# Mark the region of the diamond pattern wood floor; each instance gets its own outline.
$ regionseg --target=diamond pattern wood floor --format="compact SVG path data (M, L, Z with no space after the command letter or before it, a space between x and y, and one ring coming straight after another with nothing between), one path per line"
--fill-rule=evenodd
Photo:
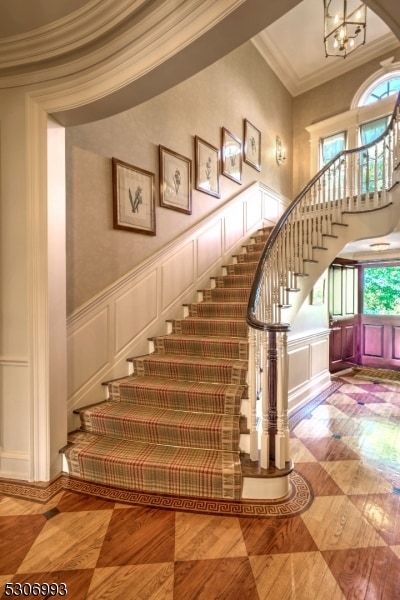
M297 472L312 484L314 499L307 509L295 516L262 518L191 513L124 504L62 489L45 504L0 495L0 592L5 599L5 583L65 582L71 599L227 600L258 599L291 600L399 600L400 591L400 384L364 381L346 375L328 397L319 398L295 419L291 435L292 453Z

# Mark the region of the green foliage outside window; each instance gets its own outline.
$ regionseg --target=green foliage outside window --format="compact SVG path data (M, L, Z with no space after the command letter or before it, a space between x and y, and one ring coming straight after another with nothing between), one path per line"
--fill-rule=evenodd
M363 313L368 314L393 315L400 315L400 266L393 266L389 267L369 267L364 269Z

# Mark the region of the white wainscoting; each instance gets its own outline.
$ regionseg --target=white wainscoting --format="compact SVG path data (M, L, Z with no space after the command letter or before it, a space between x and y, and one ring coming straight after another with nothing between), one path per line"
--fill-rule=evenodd
M0 405L1 423L7 423L7 427L0 427L0 477L25 480L30 480L29 441L29 427L30 411L26 391L28 387L29 373L27 358L0 356L0 377L2 388L2 397L8 400L4 403L0 397ZM20 433L17 441L13 434L16 430Z
M250 236L256 230L265 224L274 224L288 204L287 200L265 186L257 183L249 187L179 238L71 314L67 319L68 373L68 399L69 429L76 426L76 419L71 412L76 408L102 400L105 394L100 385L103 381L126 375L129 371L126 362L127 357L148 353L148 337L167 332L166 320L183 316L182 304L196 300L197 290L210 287L210 276L220 274L221 266L231 261L231 257Z
M328 368L329 360L329 330L323 330L301 337L298 336L288 341L289 369L289 413L298 408L315 396L317 392L330 384L331 380Z

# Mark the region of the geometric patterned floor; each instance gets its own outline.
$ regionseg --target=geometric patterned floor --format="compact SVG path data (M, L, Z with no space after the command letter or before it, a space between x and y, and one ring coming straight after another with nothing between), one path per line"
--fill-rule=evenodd
M398 600L400 596L400 384L359 380L349 375L340 377L339 387L325 399L310 405L310 410L302 413L291 432L291 446L296 472L311 484L314 497L306 510L294 516L265 518L203 514L128 504L62 489L44 504L0 494L0 597L60 597L66 593L71 600L132 599L170 600L215 599L227 600L258 599L291 600Z

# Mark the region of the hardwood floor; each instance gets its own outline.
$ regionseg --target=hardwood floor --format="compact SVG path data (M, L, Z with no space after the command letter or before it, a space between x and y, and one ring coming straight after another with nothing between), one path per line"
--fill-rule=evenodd
M309 405L293 423L291 434L292 455L296 472L311 484L315 498L302 512L260 518L168 510L129 504L62 489L44 504L0 494L0 593L4 599L18 594L23 597L60 597L65 585L71 600L143 600L217 600L269 599L280 600L399 600L400 594L400 384L358 380L349 375L340 378L338 386L328 396ZM58 584L59 595L45 593L50 583ZM42 584L33 592L34 583Z

